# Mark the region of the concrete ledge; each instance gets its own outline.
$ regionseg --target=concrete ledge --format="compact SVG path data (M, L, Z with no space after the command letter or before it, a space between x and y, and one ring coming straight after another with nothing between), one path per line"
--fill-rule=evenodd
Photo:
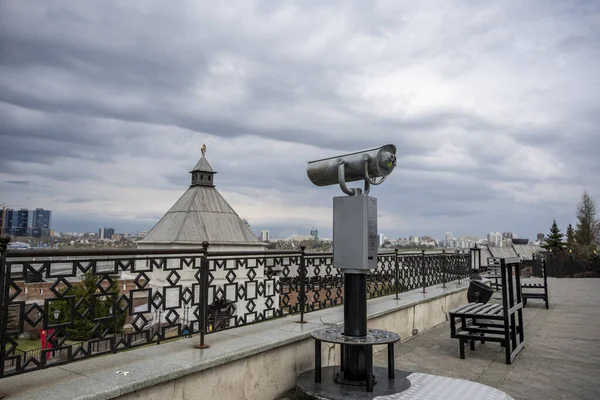
M313 351L314 345L310 335L312 331L322 328L324 324L343 324L343 306L310 313L305 315L306 324L298 323L300 316L296 315L207 335L206 341L211 347L204 350L194 349L199 340L198 336L101 357L94 358L24 374L0 380L0 392L9 393L8 399L29 399L60 400L69 399L96 400L120 397L124 399L142 398L146 399L183 398L191 395L200 397L260 399L274 398L292 389L297 375L314 367ZM460 284L456 282L427 288L424 295L420 289L400 294L399 301L392 295L368 301L369 327L389 330L399 333L403 340L410 338L416 328L419 333L447 320L447 310L466 302L467 279ZM339 363L339 354L330 346L322 352L323 366Z

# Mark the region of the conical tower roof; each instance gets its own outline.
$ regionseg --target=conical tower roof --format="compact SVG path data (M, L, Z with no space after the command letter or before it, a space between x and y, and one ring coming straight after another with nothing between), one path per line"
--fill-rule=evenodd
M205 172L216 173L212 168L209 163L205 157L203 155L196 165L190 172L198 171L201 172Z
M203 241L207 241L211 244L230 245L241 245L260 246L264 248L264 243L260 241L213 185L193 184L189 188L139 243L148 244L179 244L200 245ZM200 172L212 174L216 173L209 164L204 155L205 147L202 157L191 172Z

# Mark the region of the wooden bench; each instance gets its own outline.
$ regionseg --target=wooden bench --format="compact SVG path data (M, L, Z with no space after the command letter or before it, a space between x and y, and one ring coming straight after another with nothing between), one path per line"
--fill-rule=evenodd
M486 303L470 303L453 309L449 313L451 332L451 338L459 338L459 355L461 359L465 358L464 344L469 341L471 350L475 350L475 342L499 342L505 349L506 364L510 364L525 345L523 317L522 313L523 303L521 293L519 259L514 257L495 260L499 265L501 282L502 304Z
M490 285L494 290L499 291L502 289L501 281L500 260L499 258L489 257L487 259L487 269L485 273L480 277L491 280Z
M542 267L543 283L525 283L521 284L522 292L523 304L526 308L528 299L540 299L544 300L546 309L549 309L548 290L546 268L546 258L541 260Z

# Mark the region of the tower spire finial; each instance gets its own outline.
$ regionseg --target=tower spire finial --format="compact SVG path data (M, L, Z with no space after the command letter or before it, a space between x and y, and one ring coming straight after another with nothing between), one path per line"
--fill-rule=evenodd
M204 157L206 153L206 149L207 149L205 144L203 144L201 148L201 152L203 157Z

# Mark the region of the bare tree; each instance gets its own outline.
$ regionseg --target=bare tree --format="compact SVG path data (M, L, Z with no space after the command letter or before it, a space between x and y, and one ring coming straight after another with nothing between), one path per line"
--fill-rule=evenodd
M577 220L578 220L575 233L575 240L580 250L586 252L586 253L596 246L600 238L599 230L600 226L597 216L596 206L594 200L590 197L588 192L584 191L582 199L577 208Z

